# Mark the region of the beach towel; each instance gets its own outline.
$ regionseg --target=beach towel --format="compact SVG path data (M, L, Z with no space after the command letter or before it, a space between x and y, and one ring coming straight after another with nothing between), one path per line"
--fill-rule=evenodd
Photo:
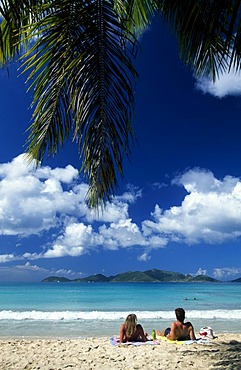
M110 337L110 341L111 345L116 346L127 346L132 345L136 346L145 345L159 345L160 343L158 341L154 340L148 340L145 342L130 342L120 343L119 338L117 337Z
M207 339L199 338L195 340L171 340L167 338L164 336L157 336L157 339L160 340L170 343L179 345L183 345L198 344L209 344L209 341Z

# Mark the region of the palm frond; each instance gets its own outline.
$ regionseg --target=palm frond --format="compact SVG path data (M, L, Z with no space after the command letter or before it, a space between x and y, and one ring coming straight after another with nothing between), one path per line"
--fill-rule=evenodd
M72 106L76 124L75 135L79 142L79 146L83 159L83 172L88 176L90 185L88 195L89 203L92 207L98 205L100 200L108 199L113 194L118 182L117 173L122 175L122 154L129 155L129 138L133 135L131 123L134 104L133 89L133 79L136 75L131 58L132 54L128 47L125 36L126 31L119 21L117 15L109 1L97 0L90 5L86 14L86 18L82 18L83 33L82 42L85 51L74 61L72 66L75 73L71 83Z
M241 56L241 7L240 9L241 1L239 0L234 0L232 5L233 5L232 9L233 9L230 19L229 25L226 32L226 48L231 50L230 62L229 64L230 68L234 67L238 71L240 70Z
M143 31L150 24L153 17L158 8L156 0L115 0L115 8L120 17L121 20L125 22L125 26L128 30L129 33L138 37L140 36Z
M30 41L29 34L29 25L38 20L42 13L42 7L45 0L11 0L13 1L5 0L0 0L0 12L1 16L0 21L0 64L3 65L7 64L7 62L13 60L16 56L18 59L23 48L23 47L27 47L28 42Z
M72 112L70 108L69 82L70 78L69 67L72 61L74 53L72 47L76 39L78 32L76 20L76 7L67 1L62 1L58 5L55 1L55 8L51 13L46 5L44 9L45 13L39 21L32 25L30 38L36 40L31 47L23 56L23 73L29 72L28 80L30 84L30 89L34 90L33 106L35 107L33 115L33 122L30 128L30 134L28 138L28 148L27 146L28 157L35 159L37 164L42 161L45 155L55 155L59 149L68 139L72 131L73 125L73 119Z
M230 64L235 27L237 27L235 20L237 21L237 14L240 1L235 0L231 1L220 1L218 2L214 0L198 1L185 0L181 1L176 0L160 1L162 18L169 22L177 35L179 44L181 58L192 67L198 76L203 74L212 75L214 81L219 73L227 69Z
M82 162L82 169L89 183L88 201L90 206L97 207L111 197L118 184L118 177L123 175L122 163L124 155L129 156L129 141L134 138L132 126L132 118L134 110L134 88L136 72L133 66L138 36L151 22L154 14L160 14L162 19L168 23L177 35L181 58L192 67L197 75L208 74L216 78L218 74L233 65L240 71L241 47L241 33L240 0L229 0L223 1L207 0L53 0L0 0L0 65L5 65L17 56L21 57L24 72L29 74L28 80L33 93L33 103L34 111L27 145L28 157L35 159L37 164L47 155L54 155L71 135L77 142Z
M43 159L45 154L54 155L72 132L78 142L80 154L82 158L82 169L89 182L88 202L91 207L96 207L110 197L118 183L118 174L122 175L122 156L129 154L129 139L133 137L131 123L134 106L133 85L136 73L132 63L132 55L125 38L126 31L119 21L112 1L99 0L86 2L75 2L63 1L55 2L55 9L32 26L31 39L35 39L35 43L24 56L24 71L29 73L29 80L34 91L34 103L35 107L27 149L29 156L35 159L37 163Z

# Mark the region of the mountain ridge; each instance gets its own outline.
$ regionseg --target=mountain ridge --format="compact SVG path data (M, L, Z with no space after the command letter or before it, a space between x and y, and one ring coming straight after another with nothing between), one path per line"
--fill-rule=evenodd
M155 269L143 271L129 271L112 276L108 277L102 274L98 274L92 275L82 278L72 279L72 280L64 277L50 276L41 281L46 283L51 282L75 282L79 283L84 282L92 282L101 283L106 282L110 283L121 282L151 282L155 283L162 282L222 282L219 280L217 280L208 276L204 275L193 276L189 274L184 274L177 272Z

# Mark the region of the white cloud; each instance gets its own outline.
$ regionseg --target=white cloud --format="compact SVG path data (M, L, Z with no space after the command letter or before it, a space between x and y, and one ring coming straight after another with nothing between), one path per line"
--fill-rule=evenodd
M78 170L71 166L72 165L68 165L64 168L59 168L51 169L51 168L47 166L43 167L38 167L36 171L36 176L41 179L45 179L52 178L60 181L60 182L69 184L71 183L77 178L78 174Z
M46 166L41 166L35 170L34 163L28 164L24 159L24 155L19 155L10 162L4 164L0 164L0 231L2 235L19 235L26 236L40 233L59 226L63 222L63 218L68 224L72 218L74 223L78 219L82 219L89 223L96 221L103 223L118 222L128 218L129 204L134 203L141 195L141 191L133 187L129 191L118 197L114 198L112 203L107 203L106 208L102 211L97 212L88 210L85 199L88 184L82 183L77 184L78 171L69 165L64 168L58 168L52 169Z
M52 248L47 250L42 256L44 258L51 258L69 256L76 257L84 254L85 250L85 245L88 249L93 244L92 229L91 225L86 226L82 223L77 224L76 223L66 226L64 235L59 237L55 243L53 244Z
M52 269L47 269L37 265L33 265L29 262L24 263L26 264L22 264L10 266L0 266L0 280L9 282L10 281L15 282L30 281L34 281L38 282L48 276L52 275L63 276L72 279L78 278L83 276L83 272L76 272L72 270L58 269L60 270Z
M130 184L126 184L128 185L126 186L128 191L123 193L124 194L115 196L115 200L123 201L126 202L130 203L134 203L138 200L137 199L142 197L142 190L137 187Z
M16 257L12 254L1 254L0 257L0 263L4 263L16 260L21 259L21 257L19 258Z
M241 184L240 179L228 176L221 180L216 179L213 174L209 171L197 169L193 169L178 177L174 182L185 188L188 193L182 202L181 206L174 206L163 212L157 204L152 215L154 220L149 220L143 221L143 229L144 235L158 235L166 238L171 241L186 243L190 245L201 242L212 243L222 243L228 240L233 240L237 238L241 235Z
M128 217L129 207L128 200L124 201L120 201L120 200L114 198L112 202L112 203L107 202L105 209L97 211L93 210L91 210L86 214L86 218L88 222L98 221L99 222L106 222L108 223L113 222L117 222L120 220L126 219ZM130 195L132 201L132 199L133 195Z
M19 265L13 266L17 269L21 270L36 271L42 271L46 272L46 269L43 268L36 265L31 265L30 262L27 262L23 265Z
M207 270L202 268L199 268L195 275L197 276L202 275L207 275Z
M143 237L137 225L130 220L132 219L123 219L116 223L111 223L109 227L105 225L100 226L97 231L94 231L90 224L87 226L82 223L75 223L67 226L64 233L53 243L52 247L42 254L34 258L50 258L68 256L79 256L98 247L111 250L117 250L120 248L126 248L136 246L150 246L150 241Z
M151 185L153 189L158 188L156 189L160 189L164 187L167 187L167 184L163 183L156 182Z
M174 205L164 211L158 203L148 219L144 220L138 225L130 216L130 206L141 199L141 190L129 186L129 191L113 199L112 203L108 203L102 213L90 211L86 205L85 200L87 185L83 183L77 183L78 171L71 166L60 169L52 169L48 167L40 167L35 171L33 166L27 166L21 154L9 163L0 165L0 227L2 238L6 235L27 236L47 233L51 230L51 238L43 246L26 249L23 238L19 247L7 254L0 255L0 263L6 263L11 261L24 259L29 261L44 258L54 258L68 256L77 257L94 250L101 249L117 250L123 248L136 248L141 262L149 259L151 250L165 247L170 242L184 243L191 245L203 242L213 244L238 239L241 235L241 179L226 175L223 179L217 179L211 171L195 168L185 172L177 177L172 182L172 186L182 186L187 193L180 205ZM16 256L16 250L21 254Z
M29 165L24 159L24 155L20 155L9 163L0 165L0 230L2 235L33 235L50 229L50 228L58 226L59 222L58 214L71 215L83 215L87 212L83 194L87 189L87 185L83 184L70 190L65 190L62 183L71 185L78 176L78 171L71 166L60 169L51 169L48 167L41 167L35 171L33 165Z
M208 93L216 97L221 98L225 97L226 96L240 96L241 94L241 77L240 73L236 73L234 69L233 69L228 73L229 72L226 73L220 74L219 78L213 83L212 79L204 78L197 79L196 85L195 85L197 89L202 91L204 93Z
M235 279L235 275L236 276L240 277L241 272L241 268L229 268L225 267L227 268L215 268L213 272L213 276L217 279Z
M137 259L141 262L145 262L150 260L151 258L149 254L145 252L146 253L144 253L140 255L139 255Z
M20 155L7 164L0 164L0 223L2 236L9 235L27 236L46 232L53 228L58 235L48 247L44 246L42 251L36 252L24 251L22 256L12 255L2 255L2 261L24 258L30 260L36 260L40 258L52 258L68 256L76 257L96 248L100 247L113 250L135 246L149 246L151 241L156 246L163 241L158 238L151 236L149 240L143 236L139 228L129 217L129 205L137 201L141 196L141 190L132 186L128 187L129 191L114 198L111 204L107 202L106 207L103 211L95 212L88 209L85 200L87 189L87 184L77 184L78 171L71 166L63 168L52 169L48 167L40 166L36 171L33 163L29 165L24 159L24 155ZM90 224L98 221L100 225L95 231ZM21 244L21 249L25 248Z

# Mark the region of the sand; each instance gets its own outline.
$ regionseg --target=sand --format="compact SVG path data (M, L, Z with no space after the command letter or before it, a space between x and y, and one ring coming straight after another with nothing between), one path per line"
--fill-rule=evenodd
M202 369L241 370L241 334L219 334L217 338L210 340L208 344L201 344L181 345L160 341L160 345L153 346L149 345L117 347L112 346L108 338L62 339L40 339L14 338L0 339L0 370L13 370L17 369L26 370L89 370L93 369L104 370L136 370L140 369L151 370L189 369L198 370Z

